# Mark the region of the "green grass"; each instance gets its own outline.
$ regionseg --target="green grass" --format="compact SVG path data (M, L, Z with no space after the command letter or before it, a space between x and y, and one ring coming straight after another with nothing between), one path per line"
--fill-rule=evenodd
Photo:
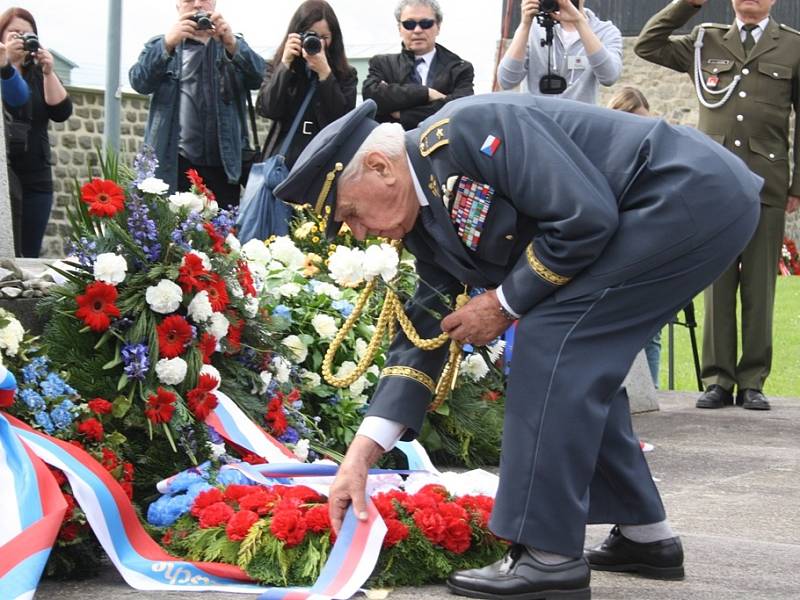
M764 389L765 395L800 398L800 276L778 277L776 296L773 336L773 359L772 370ZM687 391L697 390L689 333L685 327L676 326L674 330L675 340L675 389ZM662 332L662 349L660 371L660 389L668 390L668 334L666 326ZM698 348L702 354L703 307L702 294L694 302L697 321L699 325L697 329ZM685 316L681 312L680 321Z

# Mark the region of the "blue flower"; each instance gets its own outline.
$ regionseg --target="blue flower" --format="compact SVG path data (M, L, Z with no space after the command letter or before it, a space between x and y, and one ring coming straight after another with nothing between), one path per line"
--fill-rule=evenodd
M47 375L47 370L49 362L48 358L44 357L36 357L27 365L22 369L23 379L25 383L32 384L37 383Z
M291 324L292 320L292 309L286 306L281 304L274 308L272 314L273 316L285 319Z
M158 238L158 230L155 222L150 216L150 208L136 191L131 197L126 207L129 215L127 221L128 230L134 240L140 247L149 262L155 262L159 260L162 248Z
M40 388L43 394L47 398L56 398L60 396L77 394L77 392L70 386L56 373L49 373L44 381L40 382Z
M150 366L148 352L148 348L143 344L124 344L121 350L121 354L124 365L124 374L131 380L144 380L147 375Z
M60 405L51 411L50 415L53 423L57 430L61 430L67 428L73 421L74 417L71 411Z
M32 389L24 388L19 394L20 399L30 410L35 411L45 408L46 404L42 396Z
M185 498L191 503L193 503L197 496L201 493L213 487L206 481L205 480L191 484L186 491Z
M134 188L143 181L148 178L155 177L156 172L158 165L158 160L154 148L149 145L143 145L138 153L134 158L133 166L135 174L135 179L131 187Z
M335 310L339 311L342 316L346 318L352 314L354 308L353 304L348 301L344 299L339 299L341 300L336 300L331 303L331 307Z
M303 404L302 400L297 400L292 403L292 407L297 410L301 410L303 408Z
M294 444L298 442L300 438L298 433L293 427L289 426L284 433L284 434L279 437L279 440L284 443Z
M54 429L53 423L50 416L46 411L40 411L34 414L36 423L45 430L47 434L53 433Z
M179 517L189 511L191 503L186 495L182 494L174 496L164 495L154 502L148 507L147 518L148 522L155 526L162 527L172 526Z

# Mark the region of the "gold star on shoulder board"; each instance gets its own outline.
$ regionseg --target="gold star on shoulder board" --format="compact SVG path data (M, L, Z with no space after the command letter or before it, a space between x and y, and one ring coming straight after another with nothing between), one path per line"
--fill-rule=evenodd
M449 144L448 130L450 119L446 118L434 123L430 126L421 134L419 146L421 155L427 157L438 149Z

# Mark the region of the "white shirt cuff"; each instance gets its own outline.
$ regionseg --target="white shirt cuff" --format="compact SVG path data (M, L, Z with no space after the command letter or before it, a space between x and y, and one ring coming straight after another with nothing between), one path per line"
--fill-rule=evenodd
M393 448L405 432L406 427L399 423L382 417L372 416L365 417L358 430L356 435L362 435L371 439L381 446L387 452Z
M506 299L502 290L502 285L501 287L496 288L495 292L499 302L504 309L506 311L517 319L521 316L515 311L511 308Z

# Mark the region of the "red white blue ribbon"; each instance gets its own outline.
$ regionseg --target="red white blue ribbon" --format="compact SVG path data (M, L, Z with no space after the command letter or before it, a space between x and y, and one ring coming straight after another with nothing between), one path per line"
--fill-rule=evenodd
M2 365L0 365L0 406L6 406L10 405L16 392L16 381L14 375Z

